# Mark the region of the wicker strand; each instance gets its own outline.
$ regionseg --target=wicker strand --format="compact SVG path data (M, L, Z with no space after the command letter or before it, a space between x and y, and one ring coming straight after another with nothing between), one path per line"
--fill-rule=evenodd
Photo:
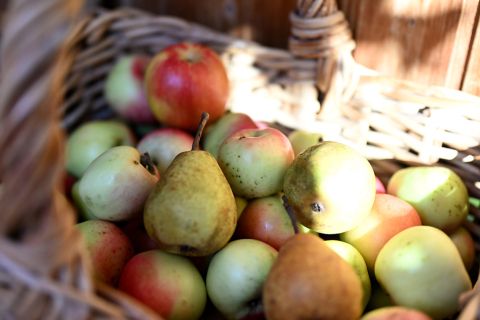
M57 111L65 93L62 89L64 80L71 67L74 50L70 42L65 43L71 25L83 3L79 0L47 0L39 1L17 0L11 2L3 32L1 62L3 80L0 89L0 151L3 156L0 162L0 181L2 185L0 196L1 217L0 232L0 312L0 318L29 319L96 319L101 317L132 319L160 319L156 314L123 295L103 289L102 300L96 294L96 287L92 281L90 267L80 234L74 227L75 219L71 206L62 195L62 182L65 134L60 127L60 116Z
M291 52L296 56L309 59L317 59L316 85L325 95L321 108L317 114L320 119L331 118L340 105L347 102L352 98L359 80L359 77L355 70L355 63L350 52L355 48L355 43L343 12L339 11L335 0L305 0L297 2L297 10L290 13L290 20L292 25L289 46Z

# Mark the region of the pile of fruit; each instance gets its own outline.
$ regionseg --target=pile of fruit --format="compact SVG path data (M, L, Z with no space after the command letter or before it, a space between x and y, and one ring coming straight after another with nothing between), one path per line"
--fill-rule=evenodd
M134 297L167 319L321 319L344 320L403 319L418 320L447 318L459 312L459 296L473 288L468 272L473 265L475 253L472 237L462 225L468 215L470 200L464 183L453 171L440 167L411 167L395 172L385 189L364 157L348 146L307 132L294 131L287 136L278 130L251 119L247 114L226 112L229 89L228 76L219 57L209 48L189 43L181 43L165 49L152 58L133 55L119 59L107 78L105 96L111 107L118 115L118 119L86 122L69 135L66 149L67 195L79 212L78 230L83 234L95 278Z

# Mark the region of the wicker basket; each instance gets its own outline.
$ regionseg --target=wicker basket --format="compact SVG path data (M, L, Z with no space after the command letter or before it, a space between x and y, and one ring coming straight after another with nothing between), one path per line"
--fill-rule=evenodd
M350 52L355 48L347 22L333 0L298 1L298 10L291 13L292 34L289 52L270 48L222 34L196 24L172 17L156 16L146 12L125 8L112 11L97 9L77 17L82 1L48 0L11 0L3 32L1 57L2 79L0 94L0 180L3 189L0 196L0 319L161 319L149 309L114 289L93 281L79 235L74 229L75 219L71 207L53 200L63 166L65 135L79 124L93 118L106 118L113 116L102 95L105 76L117 58L130 53L154 54L168 45L181 41L204 43L219 53L228 69L232 90L228 106L231 111L247 113L256 120L265 121L285 131L299 128L320 133L355 148L369 159L377 175L386 183L393 172L402 167L421 164L450 167L463 178L472 197L480 197L480 98L455 90L412 83L385 77L356 64ZM461 297L462 312L458 319L480 319L478 294L475 289ZM464 222L476 240L477 258L471 277L476 283L480 254L480 210L471 206L472 221Z

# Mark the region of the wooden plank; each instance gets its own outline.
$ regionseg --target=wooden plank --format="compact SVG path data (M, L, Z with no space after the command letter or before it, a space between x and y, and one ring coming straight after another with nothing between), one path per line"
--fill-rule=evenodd
M289 14L296 6L296 0L180 0L165 0L161 1L155 0L103 0L110 7L122 5L134 6L158 14L167 14L183 18L189 21L196 22L220 31L248 40L252 40L267 46L281 48L287 48L290 31Z
M464 91L475 95L480 96L480 33L478 11L477 13L477 24L475 28L475 32L472 45L469 53L469 57L462 85L462 91Z
M353 0L338 0L339 7L343 9L352 25L357 45L354 55L357 62L391 76L423 83L450 87L459 89L460 88L479 0L453 0L447 1L425 0L365 0L361 1Z

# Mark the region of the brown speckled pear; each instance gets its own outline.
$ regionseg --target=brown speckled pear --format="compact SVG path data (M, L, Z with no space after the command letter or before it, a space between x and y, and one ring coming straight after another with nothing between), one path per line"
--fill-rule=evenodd
M172 253L190 256L205 256L215 253L225 246L232 236L236 226L237 216L237 209L233 193L224 175L213 156L206 151L198 150L198 141L208 116L203 120L195 139L194 146L191 151L180 153L169 166L151 192L145 206L144 213L144 223L148 234L162 250Z
M263 292L263 301L266 318L270 320L349 320L358 320L363 312L362 304L363 292L360 280L353 268L318 237L307 233L299 233L287 240L281 248L276 260L269 273L265 282Z

